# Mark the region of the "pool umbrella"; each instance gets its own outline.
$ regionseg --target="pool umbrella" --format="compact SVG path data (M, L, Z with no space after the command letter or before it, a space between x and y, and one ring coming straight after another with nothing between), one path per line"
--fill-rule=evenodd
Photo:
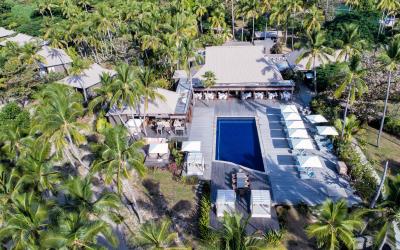
M149 153L152 154L167 154L169 152L168 145L167 143L159 143L155 144L149 144Z
M328 135L337 136L338 134L338 133L334 127L332 126L318 126L316 127L319 135Z
M309 115L305 117L313 124L321 123L325 123L328 122L324 116L320 115Z
M288 129L288 136L291 138L309 138L309 137L308 133L306 129Z
M285 124L288 129L305 129L305 125L304 125L303 121L287 121L286 124Z
M297 113L283 113L283 115L285 122L290 121L294 121L296 120L300 121L302 120L299 114Z
M284 113L298 113L297 107L294 105L280 105L281 112Z
M305 168L322 168L323 166L321 162L319 157L314 155L308 155L304 156L297 156L297 161L300 167Z
M201 150L201 141L184 141L182 144L182 151L187 152L200 152Z
M314 149L313 143L311 139L304 139L294 138L290 140L292 149L302 150L313 149Z

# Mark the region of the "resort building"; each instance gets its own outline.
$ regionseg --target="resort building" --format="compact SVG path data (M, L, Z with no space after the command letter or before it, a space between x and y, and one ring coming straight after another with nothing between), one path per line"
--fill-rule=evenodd
M259 96L272 91L286 91L293 92L295 86L293 81L289 81L283 80L282 76L275 63L268 59L263 46L258 46L249 45L245 46L215 46L206 48L205 57L205 63L198 72L193 75L193 83L194 91L198 93L207 92L219 92L227 94L227 96L238 95L242 95L246 92L255 97L257 92ZM204 76L206 72L212 72L215 76L215 85L205 88L203 82L205 78Z
M115 76L117 71L106 69L95 63L87 69L83 70L81 74L77 75L72 75L65 78L59 81L59 83L67 85L77 89L83 92L85 100L86 102L90 97L94 96L94 89L100 86L101 82L101 76L104 74L108 74L111 76Z
M0 39L3 38L8 37L15 34L15 31L4 29L6 28L0 27Z
M72 62L73 62L71 58L67 55L65 51L61 49L53 48L47 46L43 46L37 53L41 58L41 59L39 63L40 71L41 74L47 74L51 72L66 73L71 66Z
M4 46L8 43L6 42L13 42L17 44L17 45L21 47L29 43L36 43L40 46L42 46L46 44L46 42L38 38L33 37L25 34L19 33L17 35L9 37L7 37L4 41L0 42L0 46Z
M184 138L187 134L188 124L191 120L192 114L192 96L190 91L184 91L182 85L178 85L177 91L172 91L161 88L157 88L156 91L158 95L155 99L147 101L147 105L145 105L145 101L143 98L139 106L134 108L127 106L121 109L116 108L109 111L107 114L110 123L114 125L124 123L132 133L138 134L143 131L147 137L168 138L174 137L179 138Z

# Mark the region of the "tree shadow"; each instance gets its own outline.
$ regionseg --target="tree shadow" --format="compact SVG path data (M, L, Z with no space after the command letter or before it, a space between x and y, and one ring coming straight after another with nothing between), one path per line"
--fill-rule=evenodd
M150 179L143 179L142 184L148 192L147 197L148 197L150 201L152 206L151 206L158 216L162 216L166 214L169 214L170 212L168 208L168 203L164 196L160 190L160 183Z

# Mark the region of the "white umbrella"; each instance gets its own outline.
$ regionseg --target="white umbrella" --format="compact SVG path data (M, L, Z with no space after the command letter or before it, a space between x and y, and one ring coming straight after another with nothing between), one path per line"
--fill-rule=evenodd
M324 116L320 115L309 115L305 117L313 124L319 123L323 123L328 122Z
M201 141L184 141L182 144L182 151L187 152L200 152L201 150Z
M302 150L309 149L314 149L314 147L311 139L303 139L293 138L295 139L291 139L292 149L304 149Z
M168 145L167 143L159 143L155 144L149 144L149 153L152 154L167 154L169 152Z
M126 125L130 128L135 128L136 126L139 127L142 125L142 120L140 119L129 119L126 123Z
M332 126L318 126L316 127L319 135L330 135L337 136L338 134L338 133L334 127Z
M300 167L305 168L322 168L323 166L321 162L319 157L317 156L311 155L308 155L304 156L297 156L297 160L299 164Z
M308 133L306 129L288 129L288 136L291 138L309 138L309 137Z
M280 105L281 112L284 113L298 113L297 107L294 105Z
M296 121L294 120L300 121L302 120L299 114L297 113L283 113L284 120L287 121Z
M287 121L286 123L286 127L289 129L305 129L305 125L304 125L303 121Z

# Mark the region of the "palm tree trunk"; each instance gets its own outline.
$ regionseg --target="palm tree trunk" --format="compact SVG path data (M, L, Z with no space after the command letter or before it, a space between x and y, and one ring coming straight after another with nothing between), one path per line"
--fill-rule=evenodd
M383 239L378 249L380 250L384 248L383 247L385 244L387 239L388 229L388 227L385 232L384 238ZM390 225L386 226L389 227L389 226ZM391 222L386 222L389 223Z
M314 87L314 92L316 96L317 93L317 78L316 80L317 76L316 71L315 61L316 59L314 54L313 59L313 71L314 75L313 79L314 85L313 83Z
M233 40L235 40L235 25L234 10L234 0L231 0L231 8L232 24L232 32Z
M254 45L254 41L255 29L255 18L253 15L252 22L252 42Z
M68 160L74 169L75 169L77 168L68 150L64 150L64 154L67 156Z
M202 17L200 17L200 30L203 35L203 30Z
M344 113L342 128L341 135L342 140L344 136L344 134L346 123L346 119L349 105L350 99L352 88L353 87L351 84L349 91L346 102L346 105Z
M372 209L374 208L379 197L382 189L384 185L386 176L387 175L388 165L388 161L386 161L384 170L382 178L377 191L370 205L370 209Z
M243 24L241 30L241 41L243 41L244 37L244 27L245 19L243 16Z
M268 15L266 12L265 16L266 14L266 21L265 28L264 39L265 41L267 37L268 23Z
M294 48L294 23L292 23L292 27L291 42L291 49L293 52Z
M285 42L284 46L286 47L287 46L287 42L288 30L288 17L286 18L285 31Z
M381 122L379 131L377 141L377 147L381 146L380 145L380 140L384 125L387 108L388 100L390 92L391 82L392 71L390 69L388 79L388 83L387 87L386 96L385 100L384 109Z

